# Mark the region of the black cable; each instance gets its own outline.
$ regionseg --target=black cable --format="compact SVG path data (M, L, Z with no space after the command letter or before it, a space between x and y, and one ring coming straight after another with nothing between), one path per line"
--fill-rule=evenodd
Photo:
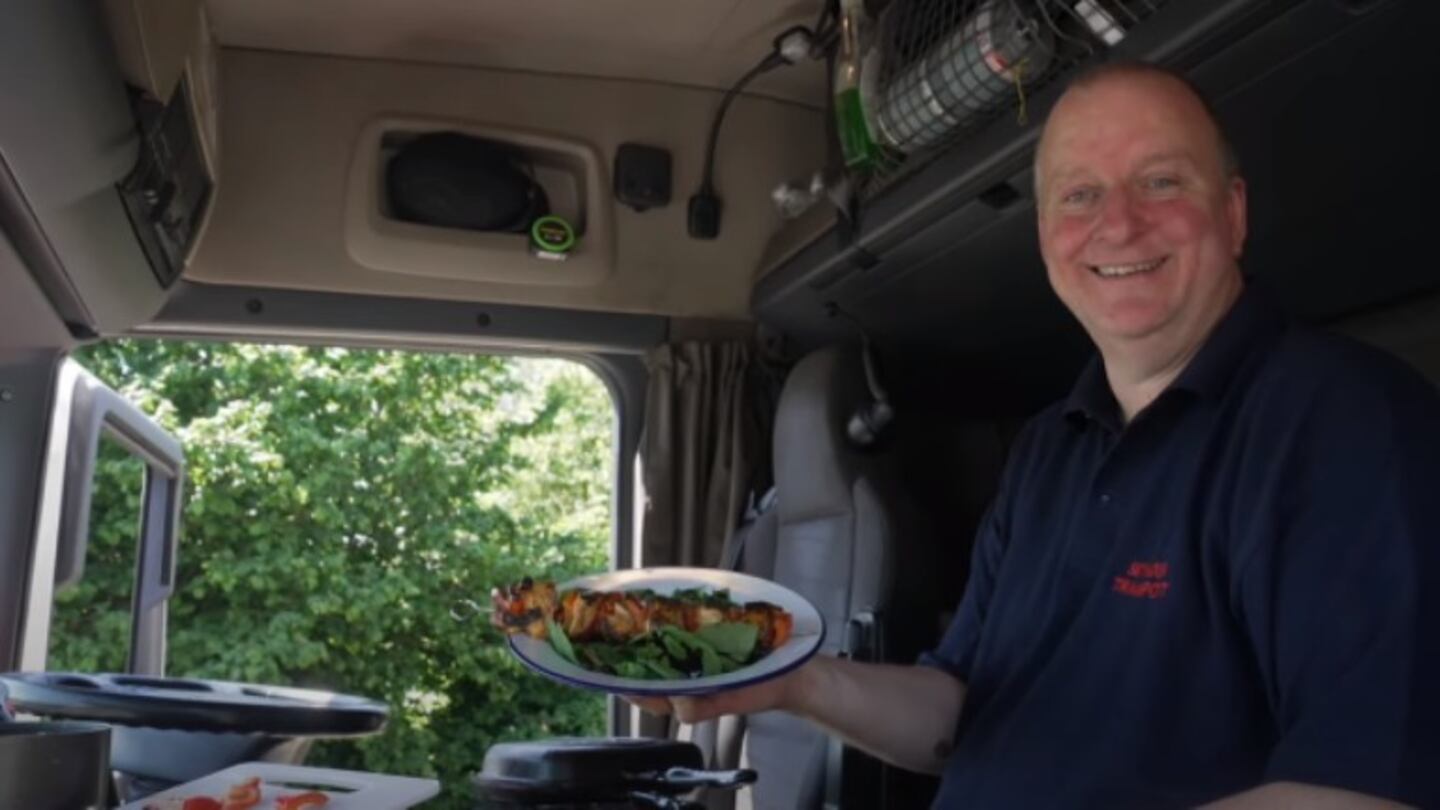
M839 14L839 0L822 0L822 7L812 28L816 35L816 39L819 39L821 33L827 30L827 23L837 19Z
M687 230L693 238L712 239L718 236L722 205L714 187L714 166L719 133L729 107L742 91L757 77L777 68L792 64L810 51L814 41L813 31L802 26L794 26L777 36L771 51L727 90L712 122L707 142L701 183L699 188L689 201L687 215ZM804 36L803 43L797 43L795 37ZM796 44L804 50L798 54Z
M812 29L814 33L811 51L812 58L819 59L832 52L840 29L839 20L840 15L839 0L824 0L821 11Z
M707 145L703 177L699 192L703 195L714 196L713 175L716 148L720 129L729 107L733 101L748 84L761 75L788 63L779 53L772 52L749 70L727 91L712 123Z
M833 319L837 318L848 322L854 327L861 339L863 358L863 368L868 388L876 401L888 404L888 396L879 379L872 354L874 350L869 332L857 316L843 308L836 301L827 301L824 306L827 316Z

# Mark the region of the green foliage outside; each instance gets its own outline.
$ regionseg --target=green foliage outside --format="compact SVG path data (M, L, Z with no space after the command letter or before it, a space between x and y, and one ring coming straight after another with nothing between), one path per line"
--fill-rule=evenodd
M479 768L486 747L499 740L604 732L604 700L533 676L511 657L498 634L480 622L458 623L450 613L460 597L484 602L491 587L529 575L561 579L609 567L613 407L598 377L577 364L553 360L335 349L123 341L86 348L77 359L181 438L188 464L177 591L171 602L168 674L306 686L364 695L389 702L393 714L384 734L363 740L320 743L308 763L442 778L446 793L433 807L469 807L466 775ZM114 671L124 667L139 490L139 466L114 448L102 455L85 578L58 598L52 637L51 670Z

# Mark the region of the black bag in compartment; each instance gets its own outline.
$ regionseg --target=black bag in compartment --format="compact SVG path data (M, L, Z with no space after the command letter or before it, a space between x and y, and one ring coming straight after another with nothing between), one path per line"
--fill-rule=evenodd
M521 233L527 231L535 219L548 213L548 202L543 188L536 182L527 160L514 147L456 132L439 132L421 135L401 145L386 167L386 190L391 216L403 221L437 227L482 231Z

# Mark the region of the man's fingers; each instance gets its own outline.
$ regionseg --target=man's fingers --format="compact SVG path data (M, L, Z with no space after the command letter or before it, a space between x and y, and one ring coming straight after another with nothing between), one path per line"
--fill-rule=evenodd
M624 695L622 699L651 714L660 715L673 715L682 723L692 723L701 722L725 714L728 710L716 696L708 696L699 698L678 696L670 698L661 697Z
M635 696L625 695L623 699L649 713L659 715L667 715L672 713L671 701L664 697L642 696Z
M682 723L691 723L700 722L723 713L713 708L711 699L705 698L675 697L671 698L648 696L627 696L622 696L624 700L651 714L660 715L673 715Z
M697 696L672 696L668 698L652 696L624 696L625 700L652 714L665 715L672 714L683 723L696 723L730 714L746 714L772 708L774 703L765 692L751 687Z
M728 693L721 693L697 697L678 697L672 698L675 716L682 722L689 724L703 722L726 714L744 713L743 709L737 711L734 700L728 699Z
M708 718L703 712L703 700L690 697L675 697L670 700L674 710L675 717L682 722L687 724L700 722Z

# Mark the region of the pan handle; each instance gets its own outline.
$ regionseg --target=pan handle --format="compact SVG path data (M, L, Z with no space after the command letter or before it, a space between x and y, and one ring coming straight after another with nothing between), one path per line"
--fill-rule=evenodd
M673 767L661 772L653 772L633 775L632 779L650 785L662 786L668 789L688 790L703 787L727 789L735 789L755 782L758 775L753 769L743 769L714 771L677 767Z
M666 794L638 790L630 792L630 797L635 806L652 810L704 810L704 805L679 797Z

